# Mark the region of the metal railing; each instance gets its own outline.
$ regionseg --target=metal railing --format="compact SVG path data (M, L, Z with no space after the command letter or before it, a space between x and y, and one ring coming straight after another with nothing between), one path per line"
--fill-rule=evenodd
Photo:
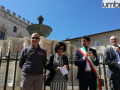
M99 78L101 81L101 74L100 75L101 71L100 69L102 68L100 67L102 64L103 67L104 79L102 79L104 81L105 82L101 83L104 87L105 84L105 90L108 90L107 80L106 75L106 68L105 64L101 63L100 62L98 68L99 66L98 70L99 68L99 73L98 73L100 78ZM74 70L73 66L75 62L76 61L71 61L73 60L69 61L69 64L71 64L71 69L70 67L71 73L71 80L70 78L71 82L72 90L74 90L74 82L73 77L74 79L73 74L73 68ZM46 73L46 69L45 67L44 78L44 83L47 83L46 82L46 79L48 75ZM45 84L44 84L44 90L46 90L46 88Z
M9 68L9 64L10 60L16 61L15 62L15 66L14 71L13 75L14 73L13 84L12 90L15 90L15 83L16 73L17 67L17 63L19 59L18 58L18 53L17 51L16 58L17 59L11 59L10 54L10 50L8 54L6 57L6 59L2 59L2 54L1 52L0 63L0 70L1 68L1 64L2 60L5 60L7 65L6 66L5 80L4 83L4 89L2 90L6 90L7 86L8 74ZM72 58L69 62L69 63L71 66L70 71L71 69L71 74L70 72L71 76L71 79L70 77L71 82L72 90L74 90L74 82L73 78L74 80L73 72L74 66L73 68L74 62L73 60L72 62ZM107 80L106 75L106 69L105 64L101 63L100 62L99 69L98 67L100 73L100 68L102 64L103 66L104 78L105 90L108 90ZM44 83L46 82L46 77L47 77L46 73L46 69L45 67L44 74ZM45 83L44 85L44 90L46 90L46 89ZM100 78L101 80L101 77L99 74Z
M7 64L6 66L6 70L5 77L4 86L3 90L6 90L7 86L8 74L9 66L10 60L16 61L15 62L14 74L13 83L13 88L12 86L13 89L12 90L16 89L15 88L15 81L16 73L17 65L17 61L20 59L17 59L18 57L18 53L17 51L16 58L16 59L12 59L11 60L10 53L10 49L8 55L4 56L6 57L6 59L2 59L2 53L1 51L0 62L0 70L1 68L1 64L2 60L5 60Z

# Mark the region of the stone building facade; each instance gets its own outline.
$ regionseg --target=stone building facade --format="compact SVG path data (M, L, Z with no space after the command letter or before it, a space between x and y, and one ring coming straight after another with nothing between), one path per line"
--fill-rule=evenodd
M105 49L109 47L110 47L110 43L109 40L110 42L110 37L113 36L117 36L117 37L120 41L120 29L116 29L118 30L114 30L106 32L95 34L89 35L91 40L90 43L90 47L91 47L97 50L98 58L99 58L102 63L103 61L103 54ZM82 47L81 44L81 37L77 37L79 38L68 39L63 41L69 41L71 45L74 45L78 48ZM119 45L120 43L120 42L118 43Z
M17 37L15 38L24 37L29 37L30 36L28 31L27 30L27 26L31 23L27 20L24 19L26 18L22 18L21 20L21 16L17 15L16 17L16 13L12 12L12 13L10 13L11 11L8 9L4 10L4 7L2 6L0 6L0 40L5 40L9 37Z

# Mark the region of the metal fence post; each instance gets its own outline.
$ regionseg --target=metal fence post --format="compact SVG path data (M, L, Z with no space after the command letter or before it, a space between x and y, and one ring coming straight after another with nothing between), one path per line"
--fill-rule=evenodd
M107 83L106 72L105 64L103 62L103 69L104 73L105 85L106 90L108 90Z
M10 54L10 49L9 52L7 62L6 72L4 85L4 90L6 90L7 83L8 73L9 66Z
M17 64L18 52L19 51L17 51L15 63L14 74L13 86L13 90L14 90L15 86L15 80L16 76Z

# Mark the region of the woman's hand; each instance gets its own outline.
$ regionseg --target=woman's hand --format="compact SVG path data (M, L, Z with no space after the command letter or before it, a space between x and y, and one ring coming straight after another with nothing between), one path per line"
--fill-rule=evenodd
M58 67L54 70L56 71L60 70L60 67Z
M68 66L66 65L62 66L67 69L68 69Z

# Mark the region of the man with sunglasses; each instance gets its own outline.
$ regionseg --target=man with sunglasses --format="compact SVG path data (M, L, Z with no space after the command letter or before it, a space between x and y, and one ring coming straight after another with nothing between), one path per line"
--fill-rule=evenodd
M22 90L31 90L33 87L33 90L42 90L43 80L43 69L45 68L46 64L46 51L39 46L40 36L38 33L33 33L31 37L31 45L23 49L20 55L19 64L19 66L22 70L22 79L21 84Z
M110 79L110 82L111 90L120 90L120 47L118 45L119 40L118 39L116 36L112 36L111 35L110 40L111 47L106 49L104 52L104 62L107 66L108 65L106 76L106 77Z

